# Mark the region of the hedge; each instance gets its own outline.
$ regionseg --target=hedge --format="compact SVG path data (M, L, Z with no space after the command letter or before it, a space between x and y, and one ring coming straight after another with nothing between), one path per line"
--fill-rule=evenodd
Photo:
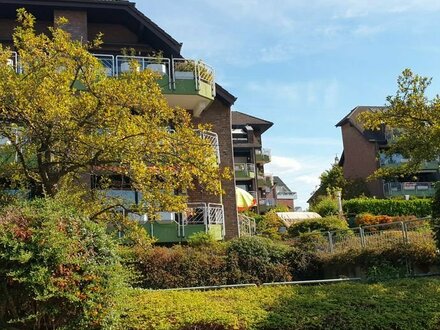
M365 213L370 213L374 215L386 215L390 216L409 215L414 215L418 217L425 217L431 215L431 209L432 199L426 199L403 200L383 199L374 199L361 198L357 199L352 199L343 202L343 208L345 213L349 216Z
M347 221L336 216L326 216L328 217L313 219L307 219L293 224L289 227L288 232L291 237L295 237L301 235L299 234L307 233L315 231L327 231L346 230L348 229L348 225Z
M410 279L390 281L378 284L356 283L346 283L318 286L285 286L236 289L202 292L132 290L124 304L125 310L124 325L125 329L217 329L267 329L386 329L440 329L440 278L430 279Z

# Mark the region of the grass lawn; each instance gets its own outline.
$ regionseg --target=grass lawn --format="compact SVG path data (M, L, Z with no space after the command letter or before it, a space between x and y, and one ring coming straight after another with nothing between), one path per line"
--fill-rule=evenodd
M345 283L315 286L299 286L265 287L211 291L204 292L131 290L124 300L125 312L123 326L127 329L357 329L440 329L440 278L397 280L374 284L364 283Z

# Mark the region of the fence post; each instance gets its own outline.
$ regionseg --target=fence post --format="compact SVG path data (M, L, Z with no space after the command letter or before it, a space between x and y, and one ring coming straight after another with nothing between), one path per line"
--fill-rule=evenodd
M403 243L408 243L408 238L407 227L405 223L403 222L401 222L402 231L403 239Z
M334 249L333 244L332 234L329 230L327 233L328 235L328 239L329 243L330 253L333 253Z
M365 240L364 229L361 227L359 227L360 237L361 248L365 248Z

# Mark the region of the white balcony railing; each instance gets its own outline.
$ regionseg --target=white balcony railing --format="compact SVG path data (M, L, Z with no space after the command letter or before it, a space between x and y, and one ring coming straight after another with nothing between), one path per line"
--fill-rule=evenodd
M292 200L297 199L297 193L295 192L277 192L277 199L285 199Z
M183 214L183 219L182 223L183 227L188 225L195 224L204 225L206 233L208 232L210 225L222 225L222 235L223 237L225 232L224 223L224 207L222 204L210 203L204 203L200 202L198 203L188 203L187 208ZM183 229L183 236L184 234L184 227Z
M93 54L100 62L104 68L105 72L107 76L114 76L116 75L115 62L115 58L113 55L97 54Z
M213 148L216 154L218 164L219 162L220 164L220 153L218 136L216 133L209 131L203 131L196 129L198 130L195 130L203 140L206 140Z
M17 72L19 72L18 63L18 56L17 52L11 52L11 56L10 57L7 61L7 65L11 66Z

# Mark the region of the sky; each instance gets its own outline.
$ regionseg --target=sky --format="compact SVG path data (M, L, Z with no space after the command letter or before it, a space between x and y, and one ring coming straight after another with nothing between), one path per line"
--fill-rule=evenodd
M434 77L430 91L435 94L440 88L440 1L436 0L266 0L164 0L158 1L134 0L141 11L179 42L183 42L182 55L187 58L201 59L215 68L217 82L238 98L232 109L274 122L274 126L263 135L263 145L272 151L272 162L265 166L265 172L279 176L299 196L296 205L308 208L306 202L319 182L319 175L331 166L336 156L340 156L343 149L340 129L334 125L357 105L385 105L387 96L395 94L397 77L406 67L423 76Z

